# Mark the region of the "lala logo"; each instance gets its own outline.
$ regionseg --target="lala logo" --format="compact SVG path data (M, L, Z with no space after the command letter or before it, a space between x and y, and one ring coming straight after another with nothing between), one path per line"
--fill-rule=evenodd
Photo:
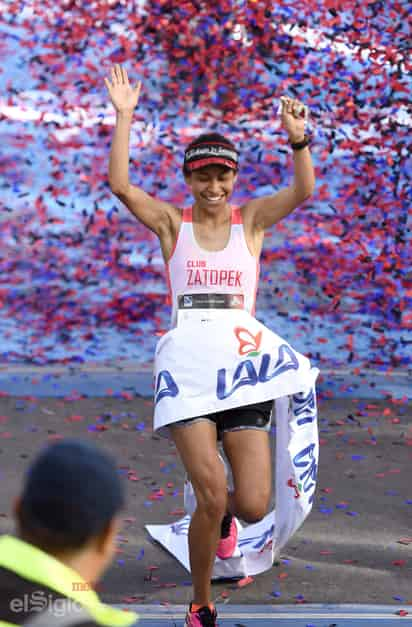
M239 342L239 350L238 348L239 355L247 355L250 357L254 356L258 356L260 353L259 349L260 347L262 336L262 331L260 331L254 336L251 332L246 329L242 327L237 327L233 330Z
M252 350L244 360L239 362L234 370L231 374L232 381L227 381L227 372L226 368L220 368L217 372L217 380L216 395L219 400L225 399L232 395L239 388L245 386L254 386L260 383L265 383L277 377L290 370L299 370L299 363L295 353L287 344L281 344L278 348L278 356L265 353L260 357L259 363L256 364L248 357L257 354L253 349L259 348L260 340L259 333L254 339ZM239 351L245 348L241 345ZM248 352L252 349L248 348Z

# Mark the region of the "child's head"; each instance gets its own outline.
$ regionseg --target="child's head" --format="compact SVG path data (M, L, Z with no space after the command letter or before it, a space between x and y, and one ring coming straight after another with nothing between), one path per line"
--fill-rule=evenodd
M104 451L85 441L66 439L47 447L37 456L30 468L15 507L18 531L22 539L55 556L69 556L87 552L94 557L97 577L111 560L115 550L115 535L120 521L119 516L125 501L124 488L120 480L115 460Z

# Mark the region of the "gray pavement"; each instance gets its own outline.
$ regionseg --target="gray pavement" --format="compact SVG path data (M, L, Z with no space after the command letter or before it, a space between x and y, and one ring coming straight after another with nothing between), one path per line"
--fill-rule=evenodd
M280 561L269 571L256 577L247 585L234 581L221 581L213 583L213 597L217 605L261 604L270 606L316 604L354 604L391 605L394 612L412 605L412 485L411 481L412 445L412 403L405 398L371 399L354 398L326 399L320 394L319 405L321 447L317 497L311 515L283 551ZM19 489L25 468L44 443L62 437L73 436L92 440L115 455L127 488L128 502L118 549L114 562L102 580L99 589L101 597L109 603L131 605L140 604L162 606L187 604L191 599L190 575L173 557L151 540L144 528L145 524L175 521L182 515L183 470L173 445L151 432L152 401L129 393L116 397L80 398L74 394L62 398L8 396L4 389L0 393L0 533L13 532L11 504ZM34 391L27 386L21 390L27 394Z
M3 389L12 395L29 394L39 397L52 397L69 395L73 393L90 397L115 396L125 392L150 397L153 392L153 362L109 361L74 365L56 365L38 366L23 364L0 364L0 394ZM412 397L412 371L407 369L392 369L384 366L380 369L361 370L357 367L342 369L325 368L320 365L321 372L317 382L317 391L326 398L392 398Z

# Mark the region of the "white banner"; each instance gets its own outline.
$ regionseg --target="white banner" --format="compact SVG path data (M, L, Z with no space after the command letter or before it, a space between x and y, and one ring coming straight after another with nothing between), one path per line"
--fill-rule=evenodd
M266 400L276 399L276 455L274 460L276 483L276 508L258 523L239 528L238 547L233 557L227 560L216 559L212 577L240 577L257 574L270 568L281 549L301 525L311 510L315 490L319 452L315 384L318 370L311 367L308 359L297 352L284 340L243 310L224 310L220 312L188 312L187 320L179 321L179 326L162 337L157 346L155 358L155 403L154 428L167 434L167 425L180 420ZM187 537L191 514L197 504L191 486L188 481L185 486L185 507L187 515L172 525L147 525L148 532L190 570Z

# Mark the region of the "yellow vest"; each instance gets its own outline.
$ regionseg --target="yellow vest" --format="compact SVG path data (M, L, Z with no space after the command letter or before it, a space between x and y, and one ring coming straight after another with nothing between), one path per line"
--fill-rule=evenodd
M116 609L101 602L96 593L81 577L78 573L57 559L38 548L13 536L0 536L0 566L31 582L45 586L74 601L87 610L93 620L105 627L128 627L138 621L137 614ZM15 624L2 621L0 615L0 627L15 627Z

